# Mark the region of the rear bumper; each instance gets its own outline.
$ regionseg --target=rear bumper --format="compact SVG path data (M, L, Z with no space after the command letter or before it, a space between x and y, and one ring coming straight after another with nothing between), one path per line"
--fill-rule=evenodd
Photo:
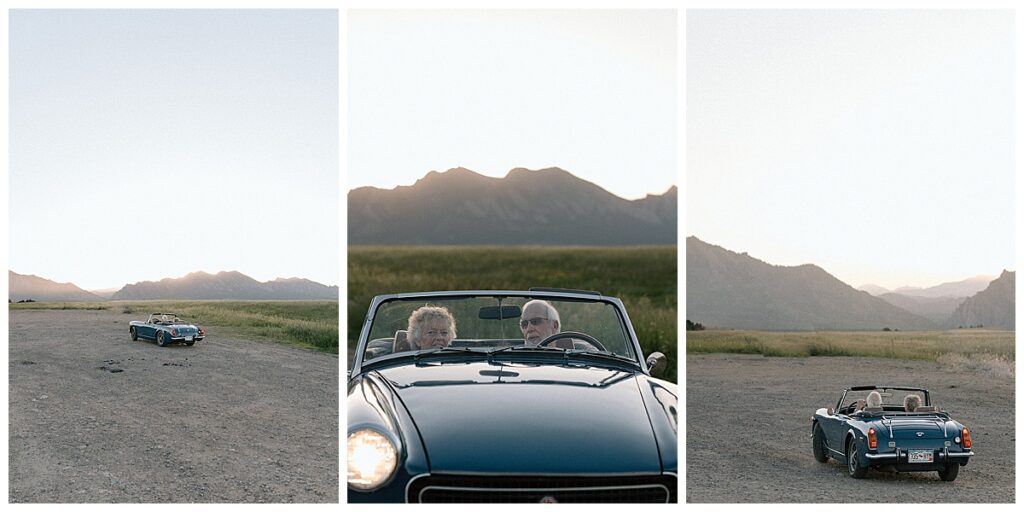
M949 462L955 462L961 465L966 465L970 458L974 455L973 451L955 452L951 452L946 448L935 450L935 463L927 464L910 463L908 459L908 451L899 449L894 452L888 453L866 453L864 455L872 465L897 465L902 471L913 470L904 468L920 468L920 470L930 470L936 464L944 465Z

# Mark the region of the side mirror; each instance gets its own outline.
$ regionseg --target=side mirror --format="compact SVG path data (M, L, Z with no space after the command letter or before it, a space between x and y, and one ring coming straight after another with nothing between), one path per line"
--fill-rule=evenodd
M662 352L653 352L648 357L646 361L651 375L654 377L660 377L664 375L665 370L667 367L667 358Z
M827 412L827 415L831 416L835 413L834 412L833 408L829 407L826 412Z

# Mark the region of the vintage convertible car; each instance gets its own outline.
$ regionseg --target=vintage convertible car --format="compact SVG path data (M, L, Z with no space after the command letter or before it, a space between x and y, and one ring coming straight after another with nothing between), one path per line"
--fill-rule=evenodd
M812 447L815 459L825 463L830 457L845 463L849 474L855 478L864 478L869 468L892 471L936 471L943 481L952 481L957 477L960 467L966 465L973 454L970 430L931 404L929 391L921 388L894 386L857 386L845 390L834 408L819 408L812 418ZM903 399L910 394L918 395L922 404L912 412L906 412ZM876 390L882 397L882 407L865 407L867 395Z
M136 341L140 338L153 340L160 346L165 346L171 343L180 342L190 346L204 339L205 331L201 327L182 321L175 313L152 313L145 322L137 321L130 321L129 330L132 340Z
M348 376L347 421L348 502L535 502L677 502L677 385L657 378L666 366L666 357L657 351L645 359L621 300L594 292L532 289L528 291L465 291L390 295L374 297L364 323ZM455 326L437 318L410 326L411 316L424 306L441 307L455 319Z

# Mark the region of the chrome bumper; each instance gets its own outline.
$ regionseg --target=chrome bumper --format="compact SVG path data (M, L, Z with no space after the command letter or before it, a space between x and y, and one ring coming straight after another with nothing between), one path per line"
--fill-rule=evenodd
M864 456L870 460L881 460L904 461L907 459L906 450L898 450L894 453L884 453L880 454L870 453L865 453ZM945 447L937 454L939 460L954 458L968 458L974 455L973 451L961 452L950 452Z
M871 460L886 460L891 459L895 460L898 459L899 455L898 453L889 453L879 454L865 453L865 457Z
M940 454L940 457L943 456L950 458L966 458L970 457L974 455L973 451L967 451L969 452L948 453L948 452Z

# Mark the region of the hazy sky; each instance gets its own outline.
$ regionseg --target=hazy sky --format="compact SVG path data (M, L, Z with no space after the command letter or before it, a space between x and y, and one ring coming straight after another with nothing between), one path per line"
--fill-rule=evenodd
M780 265L815 263L854 287L872 283L892 288L903 285L926 286L1014 268L1014 16L1012 11L687 11L687 154L686 189L687 233L714 244Z
M376 11L354 10L348 16L349 152L348 187L410 185L429 171L461 166L497 178L516 167L539 168L559 166L624 198L639 198L649 193L661 194L676 182L677 23L675 10Z
M336 10L217 11L15 10L10 13L10 270L73 283L87 289L115 287L131 282L181 276L191 271L237 270L261 281L298 275L331 285L338 282L339 149L338 144L338 31Z

